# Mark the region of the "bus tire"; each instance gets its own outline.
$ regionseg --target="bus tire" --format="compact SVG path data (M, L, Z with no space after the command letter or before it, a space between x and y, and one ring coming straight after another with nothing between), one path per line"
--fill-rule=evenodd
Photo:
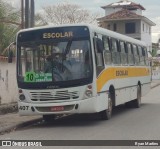
M50 122L54 121L56 116L54 115L43 115L43 120L46 122Z
M100 116L101 120L109 120L111 118L112 114L113 107L113 103L111 98L108 98L108 108L105 110L100 112Z
M133 99L133 107L136 108L140 108L141 106L141 89L139 85L137 87L137 97L134 101Z

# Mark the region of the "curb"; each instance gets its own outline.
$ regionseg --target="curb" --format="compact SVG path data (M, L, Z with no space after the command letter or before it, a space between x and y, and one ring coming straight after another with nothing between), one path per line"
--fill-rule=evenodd
M0 105L0 115L9 113L18 112L18 103L16 102L13 103L5 104Z
M157 84L151 87L151 89L152 89L160 85L160 83Z
M43 119L41 118L38 118L24 122L21 122L15 125L9 126L3 129L0 129L0 135L2 135L9 132L14 131L17 129L19 129L23 127L25 127L34 123L36 123L40 121L41 120Z

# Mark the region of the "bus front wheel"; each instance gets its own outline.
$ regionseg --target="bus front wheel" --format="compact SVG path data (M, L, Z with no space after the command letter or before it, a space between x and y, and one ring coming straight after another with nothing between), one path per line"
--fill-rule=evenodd
M100 112L100 116L101 120L109 120L111 118L112 114L113 106L112 99L110 98L108 98L108 109L105 110Z

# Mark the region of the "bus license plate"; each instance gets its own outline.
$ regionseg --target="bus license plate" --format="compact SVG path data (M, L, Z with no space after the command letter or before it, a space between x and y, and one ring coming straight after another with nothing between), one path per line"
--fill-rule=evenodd
M58 106L54 107L51 107L51 111L63 111L64 110L64 106Z

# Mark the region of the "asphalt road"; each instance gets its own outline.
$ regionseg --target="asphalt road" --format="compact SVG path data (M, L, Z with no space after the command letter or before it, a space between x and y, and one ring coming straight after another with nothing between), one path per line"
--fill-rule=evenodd
M141 108L137 109L131 108L127 108L123 105L118 107L114 110L112 118L108 121L103 121L99 120L97 116L93 115L80 115L72 116L60 119L53 123L48 124L42 121L38 123L20 129L4 135L0 137L1 140L5 139L14 140L22 139L25 140L66 140L156 140L160 139L160 86L151 90L147 95L142 98L142 104ZM49 147L52 148L60 148L58 149L67 148L89 148L87 149L93 148L97 149L98 148L110 148L108 149L116 148L120 148L124 149L131 148L136 148L134 147L106 147L108 146L102 147L66 147L62 146L60 147ZM141 147L150 149L151 148L157 149L160 147L148 147ZM42 148L47 148L46 146Z

